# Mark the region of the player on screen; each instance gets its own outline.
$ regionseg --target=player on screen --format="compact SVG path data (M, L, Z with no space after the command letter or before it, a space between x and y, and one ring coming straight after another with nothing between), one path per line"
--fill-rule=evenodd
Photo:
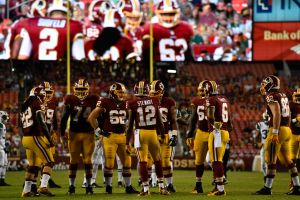
M91 181L92 175L92 159L95 143L94 130L87 121L88 116L95 107L98 100L98 96L89 94L89 86L88 82L84 79L80 79L73 85L74 94L66 96L64 102L64 109L61 120L61 128L60 126L61 136L66 140L68 140L68 144L70 155L69 178L69 187L68 194L71 195L75 194L75 180L78 166L80 159L81 154L85 170L86 178L87 181L86 194L93 194L93 189ZM70 116L70 129L68 133L65 132L67 127L67 121Z
M100 98L95 109L91 113L88 119L91 125L95 130L96 137L100 137L100 135L103 135L103 146L104 150L105 162L104 174L106 186L106 193L112 194L112 179L115 160L116 155L118 155L122 163L123 167L122 174L124 179L125 187L125 192L129 194L134 193L139 193L132 187L131 180L131 155L126 153L126 139L125 130L127 114L126 109L126 89L124 85L118 82L111 85L109 92L109 98ZM101 115L103 115L104 121L101 129L98 125L97 118Z
M270 117L269 126L269 130L268 135L266 139L264 147L265 151L265 158L267 165L267 176L264 187L253 194L260 195L271 195L272 191L271 190L276 173L276 163L278 156L281 162L282 160L285 165L290 171L293 184L293 189L286 194L291 195L300 195L300 187L298 173L296 166L291 159L291 150L290 145L292 134L290 127L291 115L288 98L285 93L279 91L280 87L280 79L273 75L271 75L263 79L261 83L260 92L265 98L267 105L267 112Z
M0 186L11 186L5 182L6 169L8 164L7 156L6 139L6 125L9 119L9 116L7 112L1 110L0 113Z
M156 9L155 13L158 18L158 22L153 24L153 35L154 61L185 61L191 59L190 39L194 35L191 25L186 22L180 20L180 11L178 3L174 0L162 0L156 5ZM150 29L150 25L148 22L143 28L143 54L144 58L148 57L149 51Z
M20 35L22 39L20 50L18 55L18 59L24 60L28 59L43 60L57 60L65 58L67 51L67 22L66 18L67 14L67 8L64 0L54 0L47 10L49 17L41 18L31 18L26 20L23 25ZM85 58L83 38L82 30L82 26L80 22L76 21L70 20L70 33L71 49L70 49L72 58L76 60L81 60Z
M187 136L187 145L194 150L195 154L196 176L196 185L192 193L203 193L202 182L202 178L204 171L204 164L207 152L208 152L208 146L209 130L206 111L206 102L209 96L207 89L207 85L210 84L208 80L203 80L205 81L201 81L198 87L198 95L200 96L194 98L191 102L192 110L192 114L190 120L189 126L189 130Z

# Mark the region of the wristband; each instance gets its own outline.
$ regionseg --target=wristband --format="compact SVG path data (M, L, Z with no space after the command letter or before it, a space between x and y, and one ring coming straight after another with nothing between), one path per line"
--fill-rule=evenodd
M177 136L178 134L178 130L172 130L172 135L173 135Z
M101 130L98 126L94 131L99 132Z
M295 118L291 120L293 122L291 123L296 123L297 121L297 119Z
M272 132L272 134L278 134L279 132L279 130L277 129L273 129Z

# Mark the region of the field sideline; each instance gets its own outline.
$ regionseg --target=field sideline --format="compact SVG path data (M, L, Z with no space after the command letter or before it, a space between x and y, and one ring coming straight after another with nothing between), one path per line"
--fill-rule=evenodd
M256 172L228 172L229 184L226 186L227 196L219 198L233 200L248 200L270 199L274 200L279 199L299 199L299 196L288 196L283 193L288 192L289 175L287 172L278 173L275 179L273 193L272 197L260 196L252 196L251 193L259 189L263 186L262 181L263 183L262 173ZM83 175L83 171L79 171L78 173L76 185L76 196L67 196L66 193L68 189L68 171L54 171L53 176L54 180L64 188L60 189L51 189L51 191L57 195L52 199L88 199L121 200L139 199L144 198L133 195L124 194L124 188L117 188L116 173L114 174L113 189L113 194L111 195L105 194L105 188L98 188L94 189L95 194L91 196L85 196L85 189L80 188ZM180 200L185 199L206 199L217 198L219 197L207 197L206 193L211 190L213 186L211 185L212 175L212 171L205 171L203 183L203 188L205 193L200 195L190 194L195 184L194 171L186 171L181 170L175 171L174 178L174 184L178 192L169 196L162 196L158 194L158 188L151 188L151 196L145 198L150 199L155 199L159 200L166 199L176 199ZM0 199L20 199L24 177L24 171L20 172L8 172L6 176L6 182L14 186L9 187L0 187ZM137 175L135 170L133 170L133 186L139 189L137 185ZM102 178L97 177L98 183L102 183ZM45 199L50 197L36 197L36 199ZM99 175L102 173L99 170Z

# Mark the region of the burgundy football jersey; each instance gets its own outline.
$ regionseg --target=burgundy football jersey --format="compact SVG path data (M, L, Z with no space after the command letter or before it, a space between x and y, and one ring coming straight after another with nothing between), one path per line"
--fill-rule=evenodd
M94 95L88 95L85 99L81 100L78 97L74 95L69 95L67 96L66 96L64 104L70 107L71 111L71 116L70 129L71 131L76 133L77 132L81 133L86 132L91 132L94 130L91 126L87 120L88 117L91 112L96 106L98 100L98 96Z
M165 130L165 134L168 134L168 131L171 130L171 112L171 108L176 106L176 104L175 100L171 97L163 97L160 103L160 111L164 125Z
M266 100L268 104L274 102L278 102L280 107L281 113L281 117L280 126L289 126L290 115L290 111L289 102L287 97L286 94L279 92L272 92L266 95ZM270 117L269 123L269 127L273 127L273 115L268 105L267 110L267 112Z
M21 113L21 115L22 127L24 136L38 136L43 135L38 125L36 114L38 111L42 111L45 112L45 108L42 102L39 98L35 98L33 101L24 112Z
M296 117L300 115L300 104L292 102L290 102L290 103L291 119L295 119ZM300 126L296 126L296 124L295 123L291 123L291 127L292 133L296 135L300 135Z
M202 98L196 97L192 99L191 104L195 106L197 113L198 119L197 121L198 129L202 130L200 131L208 132L208 124L206 112L207 111L206 107L206 103L207 99L206 98Z
M38 18L30 18L26 20L26 24L24 24L24 28L28 33L31 43L31 58L38 60L57 60L62 58L66 55L67 49L67 19ZM79 21L70 20L70 36L71 44L77 37L82 36L82 25ZM30 46L27 48L30 49Z
M96 54L93 49L93 46L96 39L99 35L102 30L102 26L96 23L91 22L90 24L84 27L83 31L85 38L84 44L85 52L86 55L89 60L95 60L95 56Z
M171 28L167 28L163 26L158 23L153 23L154 53L154 61L185 61L186 57L185 54L188 52L190 40L193 35L193 30L190 24L182 21L178 23L178 24ZM150 35L150 27L148 22L143 28L144 30L143 34L143 38L144 38ZM144 40L143 49L149 49L149 40Z
M126 102L122 102L118 104L113 100L109 98L102 98L98 101L97 106L105 109L105 111L102 115L103 124L102 127L105 130L109 132L118 133L123 133L125 132L126 122L126 114L127 116L126 109Z
M46 102L45 102L44 106L45 104L45 111L46 109L45 115L46 119L45 121L48 127L49 132L50 131L52 130L52 126L54 117L55 111L58 105L58 101L57 99L53 97L50 101Z
M145 98L139 99L128 101L127 100L126 107L127 109L131 109L133 114L135 117L135 128L137 129L156 130L157 120L157 112L159 112L159 107L160 101L156 98L147 97Z
M221 129L224 130L228 130L228 123L230 123L230 104L228 100L225 96L217 95L216 95L208 98L207 102L207 106L210 107L215 107L215 112L214 114L215 122L222 122L222 126ZM213 127L209 127L210 131L212 128Z
M109 60L116 61L119 59L124 60L122 59L126 59L128 55L134 52L133 43L133 41L128 37L124 35L121 36L121 37L114 46L110 47L110 49L105 52L102 57L103 57L104 60Z

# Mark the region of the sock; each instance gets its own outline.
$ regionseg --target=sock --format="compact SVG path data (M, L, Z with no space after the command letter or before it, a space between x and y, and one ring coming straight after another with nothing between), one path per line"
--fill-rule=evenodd
M158 178L158 185L160 188L164 188L163 178Z
M1 166L0 169L0 179L4 179L4 174L3 173L4 167Z
M112 177L105 177L105 180L106 186L112 186Z
M92 174L92 178L91 182L92 184L96 182L96 179L98 170L98 166L99 165L95 164L93 166Z
M75 186L75 177L69 177L69 185L72 186L70 185Z
M84 172L83 184L86 184L86 176Z
M32 185L37 185L37 181L35 180L33 180L32 183Z
M42 175L41 186L39 187L43 187L41 188L46 187L47 187L49 179L50 179L50 175L45 173Z
M217 184L217 187L218 191L223 192L224 190L224 185L222 184Z
M150 191L149 190L149 186L148 182L144 182L142 183L144 192Z
M118 173L118 182L122 182L123 179L122 174L122 169L117 169Z
M26 180L24 185L23 192L23 193L27 193L31 191L31 189L32 181L30 180Z
M173 177L169 177L165 179L167 180L166 181L167 185L172 184L173 184Z
M267 177L266 180L265 187L270 188L272 188L273 183L274 179L275 178L271 178Z
M125 187L127 187L131 185L131 177L125 177L123 178L124 180Z
M300 186L299 181L299 176L296 176L292 177L293 186Z

